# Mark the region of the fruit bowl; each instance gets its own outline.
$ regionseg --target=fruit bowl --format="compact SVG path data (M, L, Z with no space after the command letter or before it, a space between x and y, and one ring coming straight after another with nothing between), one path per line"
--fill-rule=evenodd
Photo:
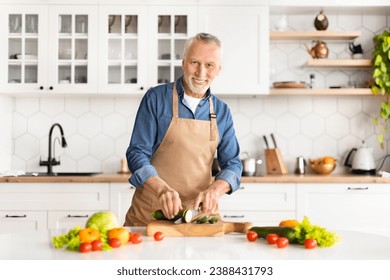
M320 158L318 159L309 159L310 166L313 171L318 174L325 175L332 173L335 170L336 166L335 160L331 161L326 159L327 158Z

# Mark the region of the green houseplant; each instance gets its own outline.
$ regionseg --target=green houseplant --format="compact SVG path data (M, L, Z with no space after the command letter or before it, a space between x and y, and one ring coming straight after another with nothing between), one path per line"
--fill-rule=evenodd
M390 30L385 30L382 34L378 34L374 36L374 48L372 58L372 62L373 70L372 77L374 81L373 86L372 84L371 89L374 95L382 95L383 97L381 104L379 115L374 121L375 126L380 127L380 131L377 135L378 141L382 148L384 148L384 134L387 130L387 122L390 118L390 104L389 100L390 92Z

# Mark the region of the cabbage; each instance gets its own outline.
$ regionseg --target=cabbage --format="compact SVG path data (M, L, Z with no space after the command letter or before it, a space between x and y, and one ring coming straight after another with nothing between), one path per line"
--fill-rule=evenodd
M112 212L106 211L102 211L104 212L98 212L92 215L87 221L85 227L87 228L91 228L99 230L102 233L106 233L108 230L119 227L119 223L117 218L115 214Z

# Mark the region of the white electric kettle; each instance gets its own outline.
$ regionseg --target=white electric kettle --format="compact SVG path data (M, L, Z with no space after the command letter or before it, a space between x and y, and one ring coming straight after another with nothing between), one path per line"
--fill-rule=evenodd
M349 152L346 158L344 165L348 167L350 167L351 172L355 174L370 175L375 175L376 173L376 168L375 161L373 155L373 150L371 147L367 147L363 141L362 145L358 149L354 148Z

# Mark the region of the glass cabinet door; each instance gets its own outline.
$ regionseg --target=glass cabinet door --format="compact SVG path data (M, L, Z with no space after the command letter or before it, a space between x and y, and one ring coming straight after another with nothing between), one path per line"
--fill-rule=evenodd
M154 70L150 78L150 83L153 85L164 83L173 82L182 75L182 63L184 46L188 38L195 35L197 30L196 31L197 10L196 6L188 6L175 7L171 6L159 7L152 7L150 13L150 19L151 29L149 40L152 44L151 53L151 58L154 59L153 64Z
M35 13L8 13L7 40L8 51L7 56L8 60L7 67L7 84L37 84L38 80L38 52L39 38L38 36L39 20L40 15Z
M49 60L49 87L54 87L55 92L74 92L81 93L85 92L90 93L96 93L97 89L97 30L96 26L97 22L97 8L81 6L76 8L71 6L63 7L53 5L50 9L50 23L51 21L49 44L50 55Z
M99 31L102 39L99 46L101 51L100 58L102 63L100 68L99 83L100 81L99 90L105 93L126 93L143 91L145 84L146 61L147 57L146 54L147 48L145 41L147 31L146 24L146 12L145 8L139 7L103 7L99 22Z
M107 70L108 76L108 84L137 84L137 79L138 75L137 70L138 50L138 46L137 42L138 38L138 15L130 14L111 14L107 16L108 38L108 51L105 58L108 60L108 66Z
M158 31L157 47L158 67L157 83L167 83L176 80L182 73L181 63L183 56L183 51L185 43L188 37L188 15L158 15L157 29Z

